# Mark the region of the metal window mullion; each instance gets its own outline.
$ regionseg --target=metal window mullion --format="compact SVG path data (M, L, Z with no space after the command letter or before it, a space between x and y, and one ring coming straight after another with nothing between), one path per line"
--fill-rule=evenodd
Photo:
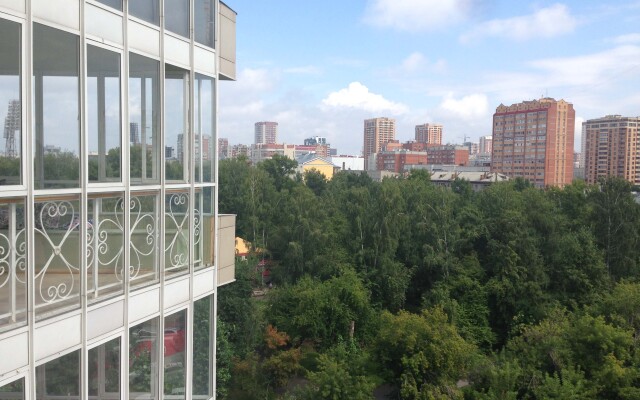
M8 231L9 247L9 268L10 290L11 314L11 322L16 323L16 295L17 297L16 286L17 275L16 254L17 247L16 238L16 230L17 226L16 221L16 203L10 203L9 207L10 209L9 213L10 215Z
M219 73L220 63L218 39L220 36L219 31L220 27L219 18L220 18L218 10L219 6L219 0L215 0L215 32L217 33L214 39L216 67L213 79L214 87L213 101L214 123L212 135L212 140L215 140L214 148L215 150L212 156L212 166L214 170L212 173L212 180L214 184L212 196L214 216L214 282L213 305L213 334L212 377L212 394L214 399L216 398L217 384L215 377L217 373L217 364L216 360L217 356L217 306L218 284L218 233L219 229L218 216L218 174L217 137L218 115L217 111L218 97L218 90L217 78ZM213 139L213 132L216 132L215 139Z
M100 73L97 78L97 108L98 130L98 180L101 182L105 182L107 178L106 174L106 115L105 117L106 109L106 89L105 87L106 79L103 73Z
M160 314L158 324L158 338L161 338L161 345L157 346L156 353L160 359L157 365L157 378L156 382L158 389L158 394L157 399L163 400L164 396L164 322L165 311L164 309L165 259L165 202L165 197L166 193L165 184L166 180L165 175L165 156L164 152L165 146L165 114L164 110L165 100L165 77L164 26L165 21L164 10L164 0L159 0L160 48L159 74L157 84L159 89L158 110L160 117L158 131L159 138L158 149L157 162L159 169L160 194L159 199L160 203L158 223L159 229L159 248L158 267L160 271L160 283L159 287L160 297Z
M124 223L123 221L124 249L123 273L124 307L124 333L121 340L120 363L120 390L122 399L129 399L129 315L130 281L129 277L130 265L130 196L130 137L129 124L130 120L129 113L129 59L128 36L128 0L123 0L123 22L122 26L123 40L123 52L120 60L121 64L120 88L121 94L120 98L121 150L121 174L124 187L123 202Z

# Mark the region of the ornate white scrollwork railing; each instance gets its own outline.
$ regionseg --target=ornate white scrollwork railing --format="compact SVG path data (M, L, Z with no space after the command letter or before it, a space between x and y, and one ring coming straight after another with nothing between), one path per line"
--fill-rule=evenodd
M0 206L0 328L4 325L10 325L25 319L26 303L26 232L24 228L24 216L20 214L19 210L24 212L24 208L17 203L11 203ZM19 314L24 316L20 319Z
M168 194L168 207L165 220L166 221L165 264L165 271L177 271L188 267L189 255L189 194L180 192Z
M158 239L157 222L157 208L155 196L133 196L130 201L131 234L130 247L130 264L128 272L131 281L146 281L156 279L158 277L156 252ZM144 207L149 205L150 201L153 207Z

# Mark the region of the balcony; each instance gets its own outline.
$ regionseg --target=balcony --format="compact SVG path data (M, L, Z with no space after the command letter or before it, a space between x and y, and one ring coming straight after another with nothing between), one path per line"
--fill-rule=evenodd
M235 281L235 227L236 215L232 214L222 214L218 216L218 256L217 260L218 264L217 286L221 286Z
M237 13L225 4L220 1L219 14L219 43L217 47L219 50L219 79L224 80L236 80L236 19Z

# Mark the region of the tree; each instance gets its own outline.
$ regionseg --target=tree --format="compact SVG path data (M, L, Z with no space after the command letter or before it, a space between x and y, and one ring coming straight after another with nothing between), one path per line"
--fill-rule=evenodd
M258 167L269 174L269 176L273 179L277 192L285 188L291 188L293 181L289 176L293 175L297 166L297 162L287 157L276 154L270 159L265 160L259 163Z

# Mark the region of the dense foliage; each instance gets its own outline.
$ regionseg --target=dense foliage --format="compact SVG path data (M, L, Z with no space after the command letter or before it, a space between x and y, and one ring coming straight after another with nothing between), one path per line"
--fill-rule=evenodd
M219 367L231 377L218 389L232 399L370 399L382 392L397 399L640 399L640 210L627 183L613 178L591 186L579 181L562 189L539 190L520 180L498 184L476 193L466 181L456 181L450 189L432 184L427 173L418 171L405 178L374 182L364 174L338 173L329 181L314 171L294 176L294 163L278 156L253 168L244 158L220 161L219 211L237 214L237 235L252 242L253 256L237 265L237 282L221 289L219 296L220 333L225 339L218 351L231 356ZM273 289L265 288L260 273L266 264ZM266 295L252 296L253 289L265 289Z

